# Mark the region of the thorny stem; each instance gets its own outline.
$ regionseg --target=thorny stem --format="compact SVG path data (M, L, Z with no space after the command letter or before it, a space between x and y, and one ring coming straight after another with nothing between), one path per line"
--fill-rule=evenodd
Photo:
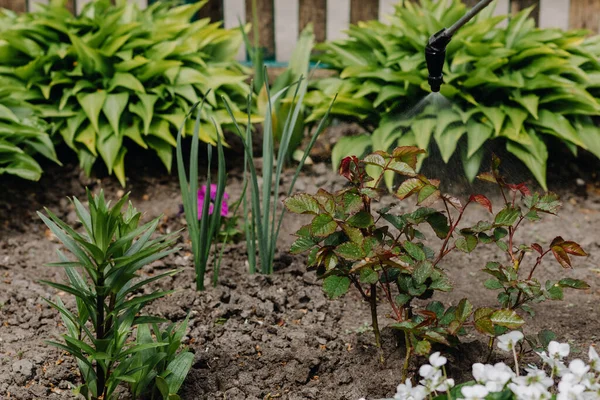
M486 363L489 363L491 359L493 352L493 348L495 340L494 336L489 339L488 346L488 351L489 349L488 355L486 359Z
M538 257L535 264L532 268L528 276L527 280L531 280L536 269L541 263L543 257L551 251L551 248L543 253L539 256ZM522 294L522 292L519 292L516 299L515 304L511 309L515 309L521 306L525 301L521 302L520 302Z
M450 230L447 235L443 243L438 256L433 264L434 268L438 264L445 255L449 253L449 251L446 251L446 248L450 239L455 231L467 208L470 203L470 201L465 204L465 205L461 210L455 222L451 226Z
M410 359L412 352L412 347L410 343L410 339L407 332L406 331L404 332L405 336L405 341L406 353L402 371L402 382L405 382L407 378L408 374L409 365Z
M397 307L391 296L391 293L389 289L389 282L387 274L387 271L384 271L384 272L386 279L386 283L384 284L381 283L382 289L383 289L390 304L395 314L396 314L396 318L399 322L403 321L403 318L402 313Z
M385 172L391 163L392 159L390 159L383 168L381 173L380 175L373 186L375 188L377 188L379 185L383 177Z
M377 311L377 307L376 298L377 288L376 284L371 284L370 293L370 303L371 309L372 325L375 336L376 344L379 350L380 354L380 361L383 365L384 360L381 343L380 332L378 324Z

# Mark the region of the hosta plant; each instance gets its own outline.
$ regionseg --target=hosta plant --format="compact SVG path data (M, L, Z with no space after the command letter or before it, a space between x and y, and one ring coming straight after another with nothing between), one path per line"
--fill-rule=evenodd
M140 272L141 268L174 252L178 233L153 237L161 217L140 226L141 214L131 205L123 212L128 196L124 196L113 206L105 200L103 193L94 196L88 192L88 208L76 198L72 199L83 232L78 232L46 208L46 215L37 213L51 231L71 254L71 259L59 251L60 261L49 265L64 268L68 279L67 283L42 281L50 286L75 297L75 308L66 307L59 297L54 301L48 300L49 304L59 311L67 331L62 336L63 342L50 341L49 343L69 353L76 359L82 382L77 391L87 399L113 399L118 385L124 381L134 386L150 375L148 371L159 369L157 375L174 389L182 379L181 375L189 363L189 356L175 356L181 332L172 337L172 327L152 341L147 340L145 324L166 322L162 319L141 314L145 305L172 292L157 290L144 293L149 284L165 277L174 275L177 271L171 270L145 278ZM140 329L137 340L132 340L134 327ZM141 356L144 360L143 366L137 361ZM151 360L144 358L152 352Z
M202 117L202 141L215 144L222 127L232 123L220 99L227 98L237 118L246 119L238 104L245 106L246 71L233 59L243 40L239 30L226 30L206 19L190 21L206 1L177 6L172 2L156 2L141 11L134 2L99 0L88 3L77 17L64 8L64 1L56 0L46 6L40 5L40 11L16 15L5 12L0 19L0 74L14 79L28 92L27 100L39 106L45 119L52 123L53 129L78 154L82 166L88 173L98 158L102 159L109 172L125 183L125 156L128 147L134 144L156 152L166 167L170 170L176 133L192 106L206 95L207 104ZM193 125L191 120L184 132L191 132Z
M416 173L417 157L424 152L416 147L398 147L391 153L379 151L360 159L354 156L343 158L339 173L349 181L349 186L331 194L321 188L316 194L298 194L285 199L285 206L291 212L310 215L313 221L299 229L291 253L309 252L308 265L323 281L323 288L330 298L342 296L353 286L370 305L376 344L380 348L380 335L377 314L378 298L385 299L393 312L393 327L404 332L406 349L405 376L408 370L410 354L427 355L435 343L451 346L456 344L467 323L493 338L509 329L520 327L525 322L517 310L530 310L529 303L549 298L558 299L563 287L586 288L585 282L570 279L549 282L543 289L532 276L544 255L539 256L527 278L519 276L519 267L526 253L540 245L517 247L513 240L515 231L524 219L537 220L539 213L554 212L559 205L554 195L530 195L524 185L509 185L498 175L499 160L494 157L492 173L483 175L482 179L493 180L499 184L502 195L507 197L506 190L525 192L523 202L529 206L522 211L515 202L516 194L506 198L508 203L495 214L491 223L481 221L474 225L459 226L466 211L474 205L483 206L489 213L493 212L491 200L482 195L471 195L463 205L461 200L439 191L440 182ZM436 292L452 291L451 272L444 268L444 258L452 252L471 253L478 245L494 244L507 253L512 261L505 267L490 262L485 269L498 279L486 282L487 287L505 290L499 297L501 308L475 308L466 298L455 306L447 307L438 301L432 301L423 307L419 301L432 299ZM400 201L416 196L418 207L414 211L401 214L394 211L394 205L375 208L383 193L379 188L385 174L390 172L405 179L394 194ZM585 255L576 243L556 238L551 245L552 252L564 266L571 265L567 254ZM424 224L429 226L441 244L434 249L424 232ZM367 174L368 165L378 173Z
M0 79L0 175L5 174L15 175L21 178L35 181L40 178L43 171L36 158L44 157L59 164L53 144L47 132L48 126L36 114L33 108L19 96L24 93L19 92L19 86L11 84L11 79Z
M459 19L468 10L461 0L426 0L419 2L399 1L387 24L377 21L362 22L349 28L348 38L323 44L318 59L339 72L339 76L317 81L306 97L306 103L313 107L312 119L323 114L333 95L338 94L331 114L360 122L371 134L342 139L338 144L333 165L335 169L344 156L353 154L359 156L368 149L386 151L398 145L413 145L427 149L434 141L446 163L459 148L466 175L471 179L477 175L486 142L499 139L506 143L506 148L526 165L544 189L546 184L547 139L554 138L576 154L579 147L600 156L599 130L590 117L600 115L600 38L579 30L565 32L559 29L536 28L529 8L507 19L507 27L498 25L508 17L492 16L493 4L484 10L470 23L457 32L448 46L441 94L450 101L439 101L440 95L433 95L418 103L430 93L424 50L430 36Z

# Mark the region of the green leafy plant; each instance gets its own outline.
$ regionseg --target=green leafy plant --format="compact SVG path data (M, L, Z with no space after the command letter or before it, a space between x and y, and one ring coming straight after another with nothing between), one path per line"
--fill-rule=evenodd
M148 324L138 325L136 343L140 345L151 345L156 343L161 345L136 352L129 360L128 369L138 371L131 375L130 384L131 392L134 398L179 400L177 393L189 371L192 365L194 357L193 353L184 350L177 353L188 325L189 317L178 326L170 324L162 331L158 324L152 324L152 329Z
M478 242L485 243L492 241L505 253L507 262L488 262L482 271L492 276L483 284L488 289L500 291L497 297L501 310L484 307L474 311L474 326L480 332L490 337L490 352L493 348L494 339L508 328L516 328L521 324L520 317L515 319L517 310L526 312L533 317L535 313L531 305L548 300L562 300L564 289L589 289L589 285L584 281L567 277L558 279L554 276L543 284L537 279L545 257L551 254L564 269L572 269L572 256L581 257L588 255L575 241L564 240L561 236L556 236L546 248L537 243L518 245L515 241L515 236L518 230L523 229L526 223L534 223L540 221L544 215L556 215L562 205L557 195L550 193L545 194L531 193L525 184L510 184L499 174L500 160L494 156L491 171L477 176L481 180L493 183L498 186L504 202L503 208L496 214L494 220L489 222L480 221L475 227L460 230L465 243L474 243L465 250L470 251ZM498 326L495 322L500 318L504 320L504 325ZM533 348L538 340L527 338ZM525 267L529 259L531 266Z
M199 162L198 153L199 139L201 127L201 115L204 102L197 109L196 123L194 127L189 165L190 170L188 179L186 175L181 145L184 122L177 136L177 148L176 153L178 173L183 202L183 206L193 251L196 274L196 284L197 290L204 290L204 280L205 272L210 253L211 246L215 240L220 229L222 216L220 208L224 197L226 181L226 166L222 143L219 137L217 142L218 164L216 191L213 207L210 194L203 197L201 212L199 213L198 162ZM208 167L205 189L210 192L211 184L211 178L210 167L212 159L212 146L207 144L207 157ZM219 269L216 263L213 272L213 280L216 284ZM210 207L215 208L212 212Z
M36 181L40 179L43 170L35 158L42 156L59 164L52 141L47 133L48 126L43 121L39 119L31 105L21 99L23 93L19 91L19 85L15 85L10 79L0 78L0 137L0 175L5 174L15 175L21 178Z
M269 103L268 91L265 82L264 70L263 49L258 46L258 42L252 45L243 27L240 28L244 37L246 46L250 49L249 53L255 72L254 88L257 96L256 107L259 115L265 115L271 109L271 121L276 142L280 144L288 114L295 105L295 92L294 83L309 75L310 60L315 40L312 24L308 24L301 32L287 67L276 77L270 89L274 94L286 89L286 93ZM293 129L286 158L291 159L295 153L298 160L303 156L298 149L304 137L305 129L311 130L312 124L306 124L307 111L303 105ZM255 15L255 8L253 8L253 23L255 27L258 22ZM254 31L254 38L258 37L258 30ZM252 5L255 7L255 0Z
M243 41L238 30L226 30L206 19L190 22L192 18L207 1L173 7L173 2L156 2L141 11L134 3L121 0L114 6L107 0L89 2L78 16L73 16L64 6L64 1L53 1L49 6L40 6L40 11L18 15L6 13L0 19L0 74L17 80L28 93L27 100L39 106L45 119L52 123L54 133L59 134L67 145L77 152L82 166L88 174L99 156L109 170L125 185L125 155L131 143L154 150L168 170L172 162L172 149L176 144L175 135L192 106L206 96L206 106L203 111L201 140L214 144L230 122L228 113L218 105L217 99L224 97L228 99L236 117L243 121L246 117L237 104L245 105L247 70L232 58ZM194 126L190 122L184 132L191 132Z
M77 391L87 399L112 399L116 389L121 382L136 383L140 370L131 359L139 352L154 348L160 349L177 342L159 341L150 343L143 340L131 341L133 328L150 323L163 323L164 319L140 314L145 305L151 301L165 296L172 292L156 290L148 294L141 294L140 290L161 278L174 275L177 271L171 270L146 278L138 274L141 268L178 250L173 246L177 239L178 233L151 238L159 223L160 217L140 226L141 214L130 204L124 213L122 209L128 200L128 195L124 196L113 206L106 201L102 192L97 197L88 192L88 209L76 198L71 199L84 232L79 233L46 208L46 215L38 213L41 219L74 257L74 262L59 251L60 261L49 265L64 268L68 279L66 284L47 281L42 281L54 288L74 296L76 301L76 310L69 310L58 297L55 303L49 300L49 304L59 311L67 332L63 335L64 343L51 341L47 342L67 352L76 358L83 383ZM164 373L165 380L178 379L177 372L170 378ZM166 357L174 355L170 348Z
M273 262L278 236L285 212L284 206L279 212L279 196L281 176L285 160L296 124L302 109L302 104L307 88L306 80L301 77L299 81L294 83L295 91L292 101L293 106L288 109L276 157L274 147L273 104L289 90L288 86L272 95L268 84L265 85L268 101L268 108L264 117L262 143L262 189L258 182L259 176L254 162L252 130L250 116L248 118L246 132L242 131L241 127L236 123L236 129L244 147L244 196L242 201L244 214L250 219L245 225L245 234L248 245L248 253L250 273L256 273L256 247L257 245L262 274L269 274L273 272ZM287 192L289 197L303 166L317 138L324 128L329 113L326 113L314 132L297 167ZM224 101L234 123L235 119L233 111L226 100ZM249 93L247 101L249 109L253 94ZM265 82L269 82L266 67L264 73Z
M397 5L388 25L377 21L362 22L349 28L348 38L320 45L318 59L339 72L339 76L315 82L305 101L314 111L309 119L319 118L323 115L333 95L338 94L331 115L360 122L371 133L341 140L332 163L336 169L343 156L353 154L359 156L368 149L385 151L396 146L413 145L426 149L435 141L444 161L448 162L460 143L460 154L467 177L472 180L478 173L485 145L489 140L500 139L506 143L506 148L526 165L545 190L546 186L546 168L548 153L544 138L554 137L575 154L578 148L585 149L600 157L599 131L590 117L600 115L600 36L587 37L587 31L536 28L529 8L509 18L507 27L497 26L508 17L492 16L494 6L489 6L470 23L457 32L447 47L444 80L440 93L450 101L444 101L439 94L424 98L430 92L424 50L430 36L459 19L467 10L461 1L427 0L416 2L405 0Z
M320 189L315 195L297 194L286 199L285 206L292 213L312 215L312 221L296 232L298 237L291 247L291 253L309 252L308 265L323 281L323 288L330 298L342 297L353 285L370 305L373 328L377 347L381 347L377 311L379 292L393 310L394 322L391 326L404 332L407 351L403 372L406 377L411 354L427 355L435 343L451 346L458 343L458 336L464 332L465 324L473 322L477 330L495 337L506 330L520 327L525 322L516 310L526 309L528 303L542 300L548 292L532 290L536 285L532 277L519 280L517 259L520 263L529 248L516 249L513 240L515 229L525 218L536 219L539 212L554 212L558 204L554 195L530 195L525 185L507 185L498 173L499 160L494 158L493 173L480 176L498 183L503 196L507 188L525 194L523 200L530 208L522 212L515 203L516 193L490 222L481 221L473 226L458 228L469 205L478 204L492 213L492 202L484 195L472 195L464 205L455 197L442 193L439 188L440 182L416 173L417 157L424 152L414 146L397 147L392 153L377 151L360 160L354 156L343 158L339 171L349 182L350 186L333 193ZM466 298L448 309L440 301L431 301L424 309L415 307L415 301L431 299L436 292L452 291L451 279L442 262L448 254L458 251L470 254L478 245L492 243L503 249L516 262L507 267L487 268L499 281L486 282L486 287L503 288L505 294L500 297L501 309L475 308ZM383 194L379 187L388 172L405 178L394 193L400 201L416 196L418 209L404 214L392 213L395 204L377 210L373 207ZM552 246L563 265L571 265L567 254L584 255L583 251L575 243L555 239ZM442 244L436 251L427 245L421 225L429 225ZM588 287L583 282L569 279L548 283L553 287ZM440 204L441 211L431 207L436 203ZM369 175L368 165L377 172ZM534 270L542 260L540 256Z

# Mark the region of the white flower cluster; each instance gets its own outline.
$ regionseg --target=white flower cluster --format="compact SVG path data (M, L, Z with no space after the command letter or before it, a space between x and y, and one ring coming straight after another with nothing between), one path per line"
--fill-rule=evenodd
M518 365L515 361L515 371L502 362L493 365L477 363L472 366L472 371L475 381L474 385L462 387L457 399L474 400L485 400L488 394L511 391L514 400L596 400L600 399L600 358L593 346L589 348L587 363L580 359L573 360L567 365L564 360L570 353L570 344L551 341L547 352L537 353L542 359L543 365L541 369L531 364L524 370L528 374L520 377ZM413 386L410 380L398 386L393 400L423 400L432 398L451 389L454 385L454 380L448 379L444 369L447 359L438 352L431 355L428 364L423 365L418 372L422 379L419 385ZM514 331L498 337L498 346L501 350L513 353L517 362L516 346L523 338L522 332Z

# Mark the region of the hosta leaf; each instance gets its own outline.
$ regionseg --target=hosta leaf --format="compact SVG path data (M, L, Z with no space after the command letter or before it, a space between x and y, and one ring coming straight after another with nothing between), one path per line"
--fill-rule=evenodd
M92 93L82 94L77 94L77 99L87 116L90 122L96 133L100 133L99 120L99 116L107 97L106 91L101 90Z
M108 120L110 125L114 132L117 137L121 137L119 128L120 124L120 119L122 114L125 109L129 99L129 93L121 93L115 94L109 93L106 97L103 107L103 112Z
M471 120L467 124L467 129L468 147L467 156L472 157L483 145L492 135L492 128L487 125Z
M124 72L117 72L110 81L110 85L108 91L112 92L115 88L120 87L126 88L138 93L145 93L145 89L141 82L132 74Z

